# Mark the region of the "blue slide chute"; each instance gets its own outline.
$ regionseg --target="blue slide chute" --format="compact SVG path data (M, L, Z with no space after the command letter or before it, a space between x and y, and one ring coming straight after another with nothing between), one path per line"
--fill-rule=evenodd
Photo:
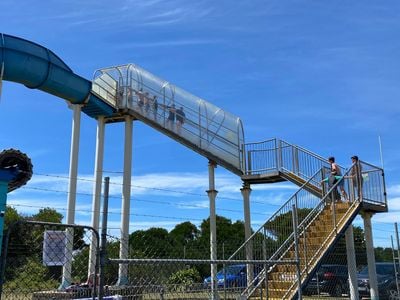
M16 37L0 33L0 69L3 68L3 80L11 81L23 84L29 88L38 89L64 99L73 104L84 104L82 111L91 117L95 118L98 116L111 116L116 110L95 95L91 93L92 82L76 74L56 55L50 50L42 46L30 41Z

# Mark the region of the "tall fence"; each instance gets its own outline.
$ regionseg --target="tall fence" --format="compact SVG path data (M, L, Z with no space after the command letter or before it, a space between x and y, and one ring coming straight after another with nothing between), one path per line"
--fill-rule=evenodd
M268 269L271 264L296 264L295 260L291 261L243 260L238 259L231 261L222 259L224 251L228 254L232 249L227 245L221 248L219 259L214 261L208 260L209 254L206 248L196 247L175 247L175 251L168 251L168 242L160 245L148 236L142 235L143 245L130 245L129 260L118 260L119 239L108 236L106 249L103 254L110 259L105 259L105 268L101 275L104 280L104 299L213 299L237 299L247 286L246 265L251 265L255 278L264 269ZM54 251L44 250L49 248L45 235L54 234L53 238L62 241L68 226L30 222L17 224L10 232L5 262L2 299L82 299L93 298L96 294L96 282L92 278L87 282L88 275L89 253L88 245L94 233L89 227L73 226L75 232L73 245L72 274L73 284L65 290L58 290L62 282L63 267L66 262L62 259L67 256L57 245L55 241L52 247ZM303 285L303 293L314 298L330 299L349 299L349 292L346 248L344 236L336 244L332 251L325 257L307 285ZM367 262L365 245L358 229L355 228L355 248L358 272ZM118 279L118 268L122 264L128 268L128 286L115 286ZM214 289L211 288L210 264L216 264L218 268ZM255 291L257 299L266 299L266 290L260 286ZM286 228L282 223L282 231ZM394 293L392 288L387 291Z
M89 246L94 238L97 252L99 251L98 242L98 234L94 229L85 226L58 224L42 222L25 221L15 223L9 227L3 244L4 248L1 265L1 279L0 283L1 293L1 299L30 299L34 300L55 299L71 299L91 297L95 297L97 290L97 281L94 275L98 273L98 254L93 258L93 262L89 262ZM88 274L89 263L95 264L95 274Z

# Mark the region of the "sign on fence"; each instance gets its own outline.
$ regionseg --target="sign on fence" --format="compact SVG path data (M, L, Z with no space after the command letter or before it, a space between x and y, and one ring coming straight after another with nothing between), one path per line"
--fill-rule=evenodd
M48 266L63 266L66 262L66 251L67 239L65 231L55 231L47 230L44 232L43 251L43 265Z

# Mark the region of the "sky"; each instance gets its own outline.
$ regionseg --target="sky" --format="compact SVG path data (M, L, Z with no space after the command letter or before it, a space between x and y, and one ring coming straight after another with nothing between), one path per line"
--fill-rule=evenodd
M240 117L243 121L246 142L256 142L276 137L301 146L324 157L333 155L341 165L349 166L351 155L357 155L363 160L380 166L382 162L378 138L382 140L382 150L388 194L389 212L373 216L375 245L390 246L390 236L394 234L394 222L399 222L400 200L399 104L400 90L400 2L394 0L374 1L249 0L245 1L173 0L78 1L74 0L19 1L1 0L0 5L0 32L31 40L52 50L76 73L90 80L97 69L121 64L134 63L180 87ZM44 207L52 207L65 214L67 199L72 113L65 101L37 90L31 90L19 84L4 81L0 103L0 149L16 148L27 154L34 164L34 176L26 186L8 195L8 203L24 214L32 214ZM170 230L178 223L190 221L197 225L209 216L207 191L208 187L207 159L139 122L135 122L133 137L132 190L130 231L157 226ZM76 224L90 224L95 151L96 121L82 114L80 148ZM111 182L109 233L117 234L120 223L124 130L123 123L107 124L104 169ZM270 185L252 186L251 203L252 226L255 230L297 190L290 182ZM217 214L234 220L244 220L240 178L221 167L216 168ZM362 225L362 219L356 218L355 225Z

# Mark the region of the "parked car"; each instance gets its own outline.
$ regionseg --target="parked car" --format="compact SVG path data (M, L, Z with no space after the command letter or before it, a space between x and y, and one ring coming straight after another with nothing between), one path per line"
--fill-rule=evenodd
M392 262L377 262L376 267L378 290L380 299L389 299L391 295L397 293L396 280L394 265ZM365 266L358 274L358 289L360 297L370 296L370 288L369 281L368 266ZM397 266L397 270L399 270L399 266Z
M320 266L317 270L314 275L303 290L303 293L307 295L317 294L324 293L328 293L329 295L337 297L348 291L349 287L348 282L348 271L346 265L330 264L325 264Z
M233 265L230 265L221 270L216 274L217 286L219 289L224 287L229 288L233 288L238 287L243 288L247 286L247 279L246 272L247 274L246 264L237 264ZM211 275L210 277L205 278L203 283L205 287L209 288L211 285ZM259 272L255 271L255 276ZM253 268L256 270L258 267Z

